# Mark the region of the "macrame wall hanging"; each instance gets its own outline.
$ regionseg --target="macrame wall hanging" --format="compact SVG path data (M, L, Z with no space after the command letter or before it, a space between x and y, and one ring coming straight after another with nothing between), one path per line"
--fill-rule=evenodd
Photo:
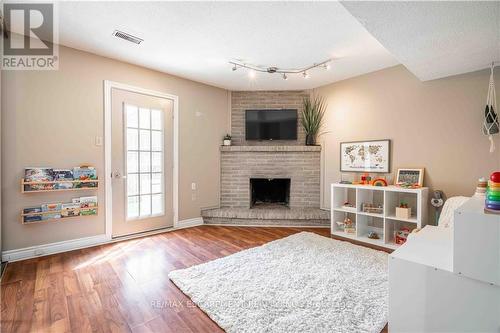
M490 144L490 152L494 152L495 148L494 140L493 139L493 135L499 133L499 121L498 117L496 113L498 111L496 101L496 96L494 78L494 68L496 64L492 63L491 68L491 72L488 91L485 110L485 118L483 124L483 133L489 136Z

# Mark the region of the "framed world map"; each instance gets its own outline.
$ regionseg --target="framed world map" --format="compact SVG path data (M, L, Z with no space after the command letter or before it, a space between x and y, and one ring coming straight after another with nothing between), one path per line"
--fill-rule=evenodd
M341 172L359 172L382 173L390 173L390 140L374 140L372 141L344 142L340 144L340 160L341 158L340 169Z

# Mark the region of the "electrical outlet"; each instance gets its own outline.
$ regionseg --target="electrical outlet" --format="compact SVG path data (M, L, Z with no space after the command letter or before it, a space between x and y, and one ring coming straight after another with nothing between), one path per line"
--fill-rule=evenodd
M197 188L197 184L194 182L191 183L191 188L192 190L196 190Z
M35 254L36 256L40 256L44 254L46 252L42 251L44 250L38 249L36 251L35 249Z
M103 138L100 136L96 136L95 139L95 145L98 146L102 146L103 144Z

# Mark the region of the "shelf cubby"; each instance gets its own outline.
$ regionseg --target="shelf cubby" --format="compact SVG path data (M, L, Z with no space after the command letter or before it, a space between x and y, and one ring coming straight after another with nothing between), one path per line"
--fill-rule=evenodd
M354 212L345 212L337 210L333 212L332 225L332 231L345 233L344 232L344 228L343 226L339 226L337 222L343 222L346 216L352 220L354 226L356 226L356 213Z
M428 188L423 188L411 189L394 186L381 187L365 185L337 184L331 184L331 234L392 249L396 249L399 245L395 244L394 239L395 232L403 227L407 227L411 230L417 228L421 228L427 224L427 204ZM344 232L335 222L343 220L345 214L350 214L349 216L356 225L356 234L349 234ZM396 208L402 202L406 203L412 210L412 214L410 218L406 219L396 217ZM369 212L363 212L363 204L370 204L376 207L382 206L381 213ZM373 231L379 235L380 239L374 239L368 238L368 233ZM355 205L355 209L348 209L342 205L347 201Z

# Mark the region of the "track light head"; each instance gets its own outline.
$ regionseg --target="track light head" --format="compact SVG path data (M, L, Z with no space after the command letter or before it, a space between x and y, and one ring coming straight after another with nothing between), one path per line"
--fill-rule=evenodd
M308 71L304 71L303 74L304 79L309 79L310 77L309 73L306 72Z
M330 63L326 63L324 66L325 70L328 70L326 71L330 70L331 66L330 67Z
M282 78L285 80L289 79L288 78L286 74L287 73L283 73Z
M234 64L233 68L232 66L232 71L236 71L238 68L236 64Z

